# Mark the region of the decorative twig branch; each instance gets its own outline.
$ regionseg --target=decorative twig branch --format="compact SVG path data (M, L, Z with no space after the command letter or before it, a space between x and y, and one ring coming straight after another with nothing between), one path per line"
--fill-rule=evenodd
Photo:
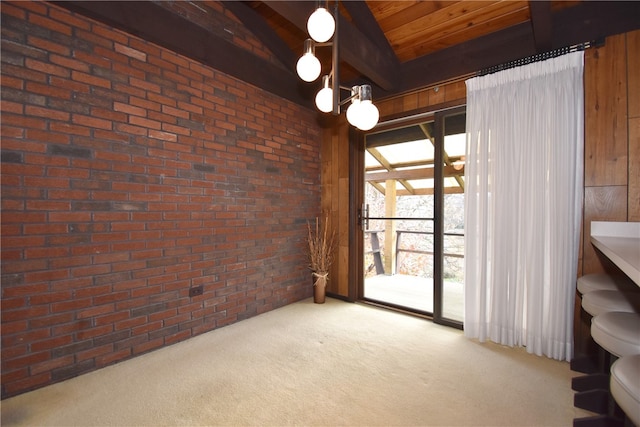
M328 216L325 216L325 220L321 224L318 218L315 219L315 228L307 221L308 235L308 251L309 267L313 272L315 276L326 275L330 269L333 259L333 254L335 247L335 234L334 230L329 230L328 220Z

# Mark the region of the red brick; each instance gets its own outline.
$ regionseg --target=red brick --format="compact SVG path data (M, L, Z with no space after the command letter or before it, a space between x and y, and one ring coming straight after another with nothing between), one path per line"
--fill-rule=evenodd
M147 58L146 53L118 43L116 43L114 47L116 51L123 54L135 59L145 62Z
M113 304L107 304L99 306L77 312L76 316L78 319L85 318L90 318L106 314L113 312L115 308Z
M41 201L37 200L28 200L25 207L29 210L34 210L57 211L70 211L70 203L66 201L55 201L45 200ZM35 183L35 180L31 181ZM55 180L51 180L52 182Z
M146 113L147 111L145 108L137 107L127 104L116 102L114 102L114 110L126 113L143 117L146 117Z
M18 321L27 320L31 318L43 316L48 314L48 307L44 306L40 306L36 307L28 307L20 309L12 310L3 310L0 314L2 318L2 324L6 323Z
M69 123L64 123L54 122L50 124L50 130L54 132L59 132L66 135L71 134L86 136L89 136L92 130L86 127L74 125Z
M120 43L125 45L128 44L128 36L122 32L117 30L107 28L101 25L94 25L93 30L94 34L101 37L115 42Z
M40 224L24 224L24 234L34 234L38 235L43 234L53 234L66 233L68 232L68 228L67 224L59 224L44 223Z
M48 350L65 345L71 344L73 342L72 337L67 335L68 336L62 336L49 339L32 343L30 346L31 350L35 352Z
M90 66L86 63L81 61L58 55L50 55L49 60L53 63L60 66L81 72L83 72L78 74L88 73L90 70ZM87 83L91 83L77 78L72 72L72 80L78 80L83 81Z
M71 73L71 77L74 81L88 84L92 86L96 86L103 87L107 89L111 89L111 83L109 80L82 72L73 70Z
M47 63L42 62L31 58L25 58L25 64L26 68L32 70L39 71L48 75L52 75L64 78L70 77L71 73L69 70L63 67Z
M50 8L48 12L50 17L55 20L63 22L74 27L89 30L91 26L91 23L85 19L80 17L76 18L66 11L54 8Z
M61 302L51 304L50 308L52 313L58 313L70 311L77 311L91 306L91 298L84 298L82 299L76 299L71 301Z
M87 276L92 277L99 274L105 274L111 272L111 267L108 265L92 265L90 266L74 268L72 272L73 277L82 277Z
M50 372L55 369L74 364L74 357L75 356L71 355L66 356L54 359L48 360L44 362L33 365L30 369L31 375L36 375Z
M96 326L99 326L107 324L114 325L129 318L129 312L119 312L111 313L96 317L95 320ZM127 296L121 298L124 299L129 297ZM114 331L117 331L117 328L114 327Z
M150 120L148 119L135 116L130 116L128 120L130 124L141 127L146 128L160 130L161 128L161 122Z
M96 357L96 364L99 366L105 366L117 361L120 361L126 359L131 356L131 350L128 348L121 350L105 355L101 357Z
M93 285L93 278L78 277L80 278L73 277L73 278L52 283L51 287L53 291L64 290L70 290L68 289L76 290L80 290Z
M84 360L91 359L104 356L113 353L114 349L113 344L106 344L98 347L94 347L89 350L77 353L76 357L79 362Z
M131 78L130 80L130 84L135 87L137 87L146 90L144 91L149 91L153 92L160 93L160 88L157 84L148 82L137 78Z
M113 71L119 73L135 77L141 79L145 79L145 72L123 63L114 62L111 67ZM120 90L125 86L117 86L116 90ZM138 89L135 90L138 91Z
M41 16L33 14L30 14L30 19L29 19L32 24L40 26L51 30L57 32L70 36L72 34L72 30L70 26L54 20Z
M162 347L165 341L161 338L156 338L156 339L141 344L134 347L133 350L133 354L140 354L145 353L151 350Z
M49 248L45 247L43 248L25 248L24 253L25 259L50 258L60 257L64 257L68 256L69 252L68 248Z
M22 20L25 20L26 15L26 11L21 8L18 8L12 5L8 2L6 2L2 4L2 13L5 14L16 17Z
M21 248L38 246L42 246L45 241L43 236L13 236L9 237L3 237L2 242L3 248L19 247Z
M81 115L77 114L72 114L72 121L74 124L87 126L88 127L93 127L108 130L112 130L113 126L112 122L108 120L93 118L95 117Z
M166 50L162 50L161 53L161 58L182 67L189 67L189 65L190 61L189 61L185 58L174 53Z
M104 325L102 326L83 330L76 332L76 336L78 340L86 340L108 334L113 331L113 325Z
M5 113L10 113L23 114L24 110L24 105L19 103L4 100L0 101L0 111L4 112Z
M80 50L73 50L73 56L74 58L85 63L95 65L108 70L111 66L111 61L107 58L99 56L94 55Z
M43 129L47 129L47 121L41 118L35 118L18 115L8 113L2 115L3 126L11 125L23 128ZM5 145L3 140L3 146Z

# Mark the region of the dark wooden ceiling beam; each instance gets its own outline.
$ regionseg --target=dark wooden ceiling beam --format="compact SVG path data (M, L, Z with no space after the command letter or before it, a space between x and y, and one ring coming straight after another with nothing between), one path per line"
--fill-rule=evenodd
M311 101L303 95L297 84L298 80L291 69L279 67L194 24L185 18L149 1L134 1L128 2L112 1L62 1L55 4L72 11L115 27L188 57L246 82L262 88L267 91L304 106L311 106Z
M535 43L536 51L539 52L545 52L552 49L552 26L551 1L534 0L530 0L529 3L530 16Z
M472 74L487 68L536 54L536 43L534 39L532 27L529 23L523 23L404 63L401 67L401 83L396 91L385 91L381 88L374 88L374 97L390 96ZM560 48L640 29L640 2L630 1L589 1L552 13L552 49Z
M356 28L360 31L380 49L384 56L394 63L394 67L398 68L400 64L389 42L368 6L363 0L356 1L346 1L342 3L345 8L351 17L352 21Z
M525 23L500 31L426 55L402 64L401 83L397 93L405 92L471 74L488 67L507 62L514 59L535 54L531 26ZM391 95L395 93L378 94L374 92L375 97Z
M640 2L636 1L585 1L575 6L557 11L552 15L553 39L553 49L600 39L609 36L629 32L640 28Z
M338 17L340 58L372 81L376 85L386 90L394 90L397 86L398 69L396 56L389 57L386 52L368 38L352 24L341 15ZM313 10L315 3L302 1L265 1L264 4L271 8L298 28L306 32L306 23Z
M283 65L286 68L290 70L294 69L299 55L292 51L289 47L254 9L244 2L226 0L222 2L225 8L229 10L242 22L244 26L256 36L274 55Z

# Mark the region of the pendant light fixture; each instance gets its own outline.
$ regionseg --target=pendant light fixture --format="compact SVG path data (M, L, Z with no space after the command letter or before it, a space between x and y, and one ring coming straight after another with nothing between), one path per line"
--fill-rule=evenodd
M321 74L321 64L315 56L315 47L332 46L332 65L330 74L322 77L322 86L315 98L316 105L319 110L326 113L340 114L340 107L350 102L346 115L347 120L350 124L363 131L367 131L375 127L379 119L379 112L376 106L372 103L371 85L363 85L347 87L340 86L339 81L338 23L339 14L338 1L335 2L333 15L328 11L327 2L320 2L317 8L310 16L307 23L307 29L311 38L305 40L303 54L298 61L296 67L297 72L301 79L307 82L314 82ZM339 93L341 89L350 92L350 96L341 102Z

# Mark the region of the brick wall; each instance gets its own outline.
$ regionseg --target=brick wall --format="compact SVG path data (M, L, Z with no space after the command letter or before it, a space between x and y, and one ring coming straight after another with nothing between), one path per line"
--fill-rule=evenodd
M2 398L7 397L84 373L308 297L312 291L303 251L307 220L315 217L320 210L319 163L320 132L315 113L140 39L42 2L2 2L2 238ZM189 297L189 288L203 285L204 295Z

